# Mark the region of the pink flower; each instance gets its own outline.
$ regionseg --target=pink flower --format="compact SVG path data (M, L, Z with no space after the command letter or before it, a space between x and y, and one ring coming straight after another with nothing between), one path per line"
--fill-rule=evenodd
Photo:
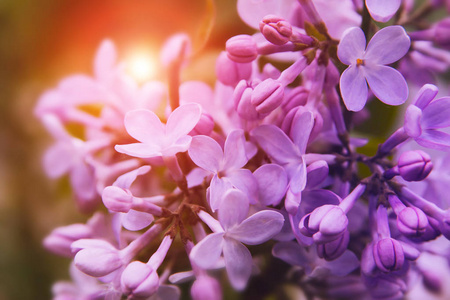
M198 104L190 103L181 106L174 110L169 117L166 124L162 124L157 115L152 111L141 109L128 112L125 117L125 127L128 133L140 143L137 143L115 146L116 151L135 157L145 158L167 156L173 156L177 153L187 151L192 139L188 134L197 124L201 115L201 108Z

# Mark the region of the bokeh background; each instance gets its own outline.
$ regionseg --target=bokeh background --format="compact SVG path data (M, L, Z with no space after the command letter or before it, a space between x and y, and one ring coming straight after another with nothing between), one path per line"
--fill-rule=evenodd
M71 196L67 180L63 179L54 181L47 179L41 166L41 157L46 147L50 145L51 139L33 114L33 109L40 95L47 89L55 87L62 77L76 73L92 74L92 63L97 47L104 38L109 38L115 42L121 60L129 60L138 54L158 59L160 46L171 33L186 32L191 36L196 54L183 75L186 79L199 79L212 84L214 80L214 59L223 48L228 38L239 33L252 33L251 29L245 26L239 19L236 12L236 0L144 0L0 0L0 300L21 299L51 299L51 286L54 281L68 278L69 260L56 257L42 248L42 240L53 228L77 222L83 222L88 218L78 212ZM153 76L158 76L157 69Z

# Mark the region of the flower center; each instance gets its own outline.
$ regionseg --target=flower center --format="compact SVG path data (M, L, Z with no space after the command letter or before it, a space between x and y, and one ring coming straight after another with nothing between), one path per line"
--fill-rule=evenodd
M363 65L364 67L365 63L363 59L359 59L359 57L356 61L357 66L359 66Z

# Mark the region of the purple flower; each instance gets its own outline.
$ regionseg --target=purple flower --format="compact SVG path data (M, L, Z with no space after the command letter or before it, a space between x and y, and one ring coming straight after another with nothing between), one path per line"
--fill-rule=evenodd
M444 97L433 101L438 92L437 86L426 84L419 91L415 102L407 108L405 115L404 129L407 135L415 140L420 146L443 151L450 151L450 134L436 129L446 128L450 126L450 97Z
M208 269L214 267L223 252L227 273L233 287L238 290L244 289L251 274L252 264L252 258L250 252L242 243L249 245L255 245L260 244L270 239L281 230L284 222L284 218L279 212L268 210L260 211L246 218L249 208L248 200L244 193L238 190L232 189L225 194L218 211L220 224L214 224L213 228L218 231L209 235L195 245L190 254L190 257L195 264L202 268Z
M132 183L136 180L137 176L145 174L150 170L150 166L142 166L142 167L122 175L110 186L106 187L103 191L102 196L103 203L110 211L120 213L121 218L120 219L123 226L125 228L132 231L140 230L151 224L154 218L153 215L159 216L163 210L160 207L151 202L164 197L161 197L156 196L152 198L140 198L133 196L130 190Z
M215 140L207 136L195 136L192 140L191 146L188 153L191 158L196 165L214 174L210 184L210 205L213 211L218 208L225 192L231 188L236 188L244 192L252 202L256 202L257 188L257 182L250 170L241 168L248 162L245 139L243 130L234 130L228 136L225 142L224 151Z
M162 124L157 115L152 111L141 109L128 112L125 117L125 126L128 133L140 143L137 143L115 146L116 151L132 156L144 158L167 156L173 156L179 152L185 152L189 147L192 137L187 135L197 124L201 116L201 108L198 104L190 103L181 106L174 110L169 117L166 125Z
M347 109L354 111L360 111L364 106L367 100L368 94L368 84L375 96L383 102L389 105L400 105L406 101L408 94L408 88L405 80L401 74L396 70L385 65L390 64L398 60L406 54L410 46L410 40L402 26L390 26L382 29L374 35L366 49L366 40L363 31L357 27L349 29L345 32L338 46L338 56L341 61L349 66L343 73L340 80L340 87L342 96Z
M284 167L289 177L289 192L292 196L284 202L288 212L292 214L296 213L300 198L301 191L305 188L307 179L306 164L304 157L309 137L314 124L314 119L311 112L305 111L292 121L291 132L292 140L279 128L273 125L263 125L252 130L250 134L257 142L262 149L268 154L272 161Z

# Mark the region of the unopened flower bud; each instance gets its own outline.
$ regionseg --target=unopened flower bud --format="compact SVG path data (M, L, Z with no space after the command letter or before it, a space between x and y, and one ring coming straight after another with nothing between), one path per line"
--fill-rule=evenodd
M230 59L224 50L219 56L216 61L216 74L219 81L225 85L232 86L236 86L242 79L247 80L250 78L252 71L252 67L251 63L239 63L234 61Z
M268 41L276 45L282 45L287 43L292 34L292 28L291 24L282 18L272 15L266 15L260 23L259 26L261 32Z
M299 228L302 233L307 236L312 236L316 243L325 243L333 241L339 238L344 233L347 228L348 223L348 219L344 211L338 205L328 205L328 204L317 208L310 214L303 217L299 224Z
M222 300L222 293L220 285L217 280L209 276L205 275L199 275L194 282L191 288L191 293L192 299L197 300Z
M236 87L233 94L233 99L236 111L241 118L248 120L256 120L261 118L260 114L256 110L254 106L252 105L251 100L253 89L257 82L249 83L243 79Z
M308 98L309 92L305 87L301 86L300 87L296 87L289 92L290 93L286 95L285 99L282 104L282 108L286 111L289 111L296 107L300 106L304 106L306 103Z
M387 272L400 270L404 263L405 258L402 245L397 240L390 238L384 238L375 243L373 247L373 252L375 263L380 270L384 272Z
M131 299L136 298L146 298L151 296L156 293L159 287L159 278L157 272L149 265L139 261L133 261L126 267L121 276L121 285L123 293L130 296Z
M209 135L213 130L215 125L212 116L207 113L203 112L201 115L200 119L196 126L194 128L189 134L192 135Z
M251 103L256 107L256 111L261 114L268 114L281 105L284 95L284 87L278 82L270 78L265 80L256 86L252 93L251 98Z
M417 237L423 235L425 232L429 223L428 224L428 219L424 212L416 207L407 207L398 214L397 219L397 227L400 232L404 235L410 237Z
M425 152L420 150L413 151L409 151L405 152L399 157L398 168L401 177L407 181L420 181L426 178L432 170L433 167L430 156Z
M350 236L348 230L346 230L340 237L333 241L323 244L318 244L317 247L317 253L319 257L324 259L328 261L331 261L336 259L342 255L347 249L349 241Z
M119 187L115 186L108 186L103 190L102 197L103 202L106 207L110 210L116 212L121 212L126 213L131 209L133 202L133 197L130 193L123 189Z
M103 277L119 269L123 264L120 253L117 249L107 242L102 240L78 240L72 244L72 251L77 252L74 259L75 266L80 270L86 274L95 277Z
M92 231L90 227L84 224L73 224L71 225L57 228L52 231L51 234L46 237L43 242L45 248L54 253L62 256L69 257L73 257L73 254L71 250L71 244L76 241L80 239L86 239L92 237Z
M238 63L247 63L251 62L256 59L258 55L256 43L250 35L238 35L229 39L226 43L226 50L229 58L234 61Z

